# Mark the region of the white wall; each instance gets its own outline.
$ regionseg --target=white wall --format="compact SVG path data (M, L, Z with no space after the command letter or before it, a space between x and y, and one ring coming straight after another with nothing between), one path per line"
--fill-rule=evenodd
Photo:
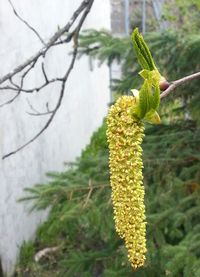
M80 154L81 150L89 141L91 134L101 123L106 113L109 99L109 79L108 68L104 66L100 68L96 66L94 71L90 72L87 58L83 58L77 62L67 85L63 104L51 125L44 134L29 146L14 156L0 162L0 255L4 269L8 275L12 272L20 246L24 240L30 239L34 234L37 226L45 216L40 213L28 214L26 205L15 201L23 195L23 188L45 180L45 172L63 170L63 161L72 161ZM28 96L23 94L14 104L0 109L0 156L14 149L32 137L42 126L45 118L31 117L25 113L29 109L26 98L40 110L45 106L45 100L50 98L50 106L54 103L57 96L57 86L52 86L46 91ZM0 76L8 72L14 67L18 65L40 48L41 44L35 35L15 17L7 0L0 0ZM54 32L58 25L63 26L69 19L74 9L80 4L82 0L12 0L19 13L37 29L46 41ZM108 0L96 0L83 28L110 28L110 8ZM49 76L59 74L65 67L70 58L65 47L61 47L57 53L57 48L50 52L45 63ZM27 85L33 85L42 79L39 71L33 73ZM0 91L0 104L5 97Z

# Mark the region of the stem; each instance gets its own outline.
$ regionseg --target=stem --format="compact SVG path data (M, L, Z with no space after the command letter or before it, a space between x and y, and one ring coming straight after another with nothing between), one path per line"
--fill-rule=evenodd
M192 74L182 78L174 81L172 82L171 83L169 87L163 92L162 93L160 96L161 99L165 98L167 96L172 92L178 87L186 83L196 79L199 78L200 78L200 72L199 72Z

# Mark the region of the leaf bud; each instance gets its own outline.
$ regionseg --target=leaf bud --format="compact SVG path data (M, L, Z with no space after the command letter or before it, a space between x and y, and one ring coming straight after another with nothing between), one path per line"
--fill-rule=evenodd
M170 83L163 77L161 77L159 84L160 89L161 91L165 91L170 85Z

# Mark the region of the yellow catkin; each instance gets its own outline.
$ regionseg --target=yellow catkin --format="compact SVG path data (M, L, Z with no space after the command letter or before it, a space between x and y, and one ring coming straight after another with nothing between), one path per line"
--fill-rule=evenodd
M135 269L144 265L146 249L146 224L144 200L144 191L142 170L143 166L142 159L142 150L141 145L144 135L144 128L143 123L135 118L131 113L132 109L136 103L134 96L122 96L117 101L110 109L107 119L107 136L110 152L109 159L110 175L112 191L112 199L114 210L114 217L116 230L119 235L125 242L126 247L128 251L128 258L133 268Z

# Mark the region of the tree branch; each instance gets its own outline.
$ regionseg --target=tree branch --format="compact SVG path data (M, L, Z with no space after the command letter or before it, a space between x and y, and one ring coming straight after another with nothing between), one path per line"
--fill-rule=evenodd
M69 30L72 26L73 24L84 9L89 6L92 1L93 4L93 1L89 0L84 0L79 7L74 13L73 15L67 24L62 28L57 31L49 40L43 48L42 48L36 53L31 57L25 61L25 62L18 66L13 70L7 74L0 78L0 84L1 84L15 75L20 72L40 57L45 55L49 48L55 44L53 43L56 43L58 39L62 37L65 33L69 32Z
M12 80L13 76L25 68L30 64L35 64L35 63L41 55L45 55L49 48L71 27L73 23L84 9L84 12L80 19L78 24L74 31L73 41L74 43L74 47L72 55L71 62L64 75L62 78L59 78L59 81L61 81L61 87L59 97L57 103L55 107L49 114L51 114L49 118L41 130L27 142L15 150L10 152L2 157L2 160L18 152L27 146L34 141L46 130L53 120L57 112L61 105L63 98L65 90L66 83L75 63L78 51L78 39L81 28L90 10L94 0L84 0L80 6L76 11L67 25L57 32L54 35L49 41L46 46L46 47L39 51L35 56L30 59L25 63L18 67L12 72L6 75L0 79L0 83L6 80ZM44 67L42 67L43 74L45 78L45 84L49 84L50 82L47 77ZM21 83L20 89L22 89L23 83ZM41 115L45 115L42 112ZM24 72L26 73L29 69Z
M170 85L165 91L164 90L160 96L161 99L165 98L167 96L171 93L178 87L182 85L198 78L200 78L200 72L198 72L193 74L192 74L177 80L170 83Z

